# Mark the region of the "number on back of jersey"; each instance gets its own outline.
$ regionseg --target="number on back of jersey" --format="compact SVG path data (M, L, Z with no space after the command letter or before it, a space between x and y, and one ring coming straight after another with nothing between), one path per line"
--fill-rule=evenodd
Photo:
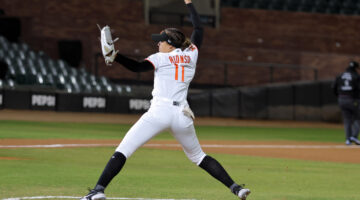
M345 72L341 77L341 87L340 87L342 91L349 91L353 90L353 88L351 84L352 80L352 78L351 73Z

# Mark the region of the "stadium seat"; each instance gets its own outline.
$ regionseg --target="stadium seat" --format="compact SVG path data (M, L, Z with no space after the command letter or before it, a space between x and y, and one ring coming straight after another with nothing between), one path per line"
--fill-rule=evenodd
M93 75L89 75L87 78L87 82L93 86L97 85L97 81L95 76Z
M26 77L26 84L30 85L34 85L38 83L37 80L38 79L37 74L33 75L34 74L27 74Z
M269 8L273 10L283 10L285 8L286 2L285 0L272 0L271 4L270 4Z
M5 43L8 43L7 39L4 37L0 35L0 46Z
M7 54L10 59L15 59L16 57L14 50L10 49L4 51L7 51Z
M356 14L357 6L357 2L353 0L345 0L342 5L342 7L340 11L340 13L348 15L351 15Z
M254 8L255 6L255 1L251 0L242 0L239 5L240 8Z
M320 3L318 4L316 4L313 8L312 12L319 13L326 13L327 9L327 3L324 4Z
M78 82L76 76L71 75L66 77L66 82L71 83L73 85L78 85Z
M30 47L26 44L24 43L20 43L19 45L19 49L24 52L26 53L26 52L30 51Z
M56 64L54 60L53 59L49 59L45 61L46 65L50 68L56 68Z
M114 92L117 94L122 94L123 92L123 90L121 86L119 85L113 85Z
M36 67L34 61L35 60L30 59L26 59L24 64L25 64L26 67L34 67L36 70Z
M48 86L56 87L56 82L55 84L54 76L52 74L48 74L44 76L44 84Z
M302 0L301 5L300 3L299 11L304 12L312 12L316 2L315 2L312 0Z
M96 84L93 86L93 92L98 93L98 94L103 92L103 91L100 85Z
M25 67L18 63L16 63L15 66L15 70L16 74L15 76L15 80L17 84L26 84L26 71Z
M30 51L27 52L27 58L32 60L36 60L37 58L37 56L35 52L30 50Z
M258 0L256 4L255 3L255 8L262 9L268 9L271 2L271 0Z
M48 71L45 65L39 65L38 69L37 67L39 73L44 76L48 74Z
M113 93L114 91L113 86L110 84L105 87L107 88L105 88L107 93Z
M57 76L55 76L55 82L56 88L57 88L61 90L65 89L65 79L64 75L60 74Z
M77 78L80 85L87 85L86 77L81 75L80 74Z
M91 85L87 84L83 85L81 85L81 91L84 93L92 93L93 91Z
M6 80L1 81L4 86L9 84L12 88L17 85L35 85L43 87L51 87L73 93L78 93L82 92L87 93L99 93L103 94L108 93L113 93L117 92L119 94L125 91L131 91L130 87L124 89L120 86L116 86L110 82L107 78L103 76L97 77L88 72L83 68L77 69L70 66L63 60L54 60L49 57L42 51L33 51L26 43L10 43L5 38L0 36L0 59L4 60L9 67L6 76ZM233 0L232 3L239 3L240 1ZM266 2L271 0L262 0Z
M26 60L26 55L25 51L19 50L16 54L18 57L19 58L23 60Z
M5 53L3 49L0 49L0 60L3 60L5 57Z
M68 93L72 93L73 91L72 87L70 83L66 83L68 84L65 84L63 90Z
M109 82L107 78L103 76L99 76L101 77L98 77L97 81L101 84L100 85L106 86L109 85Z
M131 86L125 86L125 92L130 93L132 92L132 90Z
M77 76L78 74L78 70L76 68L70 67L68 69L69 76Z
M12 65L8 65L8 69L7 74L6 76L9 78L15 79L16 75L16 71L14 66Z
M72 84L73 93L81 93L82 91L81 87L77 84L73 85Z
M5 82L4 86L6 86L10 88L15 88L16 86L16 85L15 81L11 79L7 79Z
M336 0L331 0L333 1L330 1L327 9L327 13L332 14L339 14L341 10L341 6L342 6L341 2L340 2Z
M26 84L27 84L31 85L36 84L37 75L38 73L35 67L35 66L28 65L25 67L27 72L26 75Z
M54 76L58 75L59 72L58 72L56 67L49 67L49 73Z
M289 0L287 0L286 4L285 2L284 10L293 11L297 11L299 7L300 3L299 1Z
M1 43L0 41L0 49L2 49L8 51L9 49L9 44L7 42L3 42Z
M238 7L240 2L240 0L221 0L221 6L225 6Z
M36 84L41 85L45 84L45 81L43 76L41 75L43 74L37 74L36 77Z

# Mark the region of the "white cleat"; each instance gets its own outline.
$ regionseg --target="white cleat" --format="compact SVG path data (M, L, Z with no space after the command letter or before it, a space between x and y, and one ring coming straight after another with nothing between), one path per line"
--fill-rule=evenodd
M106 200L106 198L105 194L101 191L94 190L90 190L89 194L88 194L80 199L81 200Z
M248 189L243 188L243 189L240 190L237 195L241 200L246 200L247 196L252 192Z
M356 144L356 145L360 145L360 141L356 138L355 137L351 137L350 140L352 142Z
M349 140L346 140L345 143L347 145L351 145L353 143Z

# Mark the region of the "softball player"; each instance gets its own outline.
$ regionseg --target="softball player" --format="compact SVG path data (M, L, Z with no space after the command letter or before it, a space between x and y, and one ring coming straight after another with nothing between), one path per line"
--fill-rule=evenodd
M218 161L203 152L196 135L193 122L194 116L186 100L189 85L194 76L198 57L198 50L201 45L203 37L203 30L200 24L200 19L191 1L192 0L183 0L191 13L191 18L194 28L191 38L191 40L187 39L181 31L175 28L168 28L164 30L159 34L153 34L152 39L158 43L159 52L151 55L142 62L138 62L122 55L113 49L113 42L108 32L101 35L108 41L103 45L110 45L110 48L103 48L103 53L107 64L111 64L114 60L130 70L136 72L154 70L154 88L152 92L153 98L149 109L131 128L127 133L106 166L97 183L88 195L84 196L81 200L105 200L104 190L115 176L119 173L128 158L140 147L156 135L166 129L170 129L172 134L182 146L185 153L190 160L203 169L226 186L237 196L241 199L245 200L250 193L250 190L244 188L233 181ZM107 52L106 49L112 49Z
M358 140L359 126L359 110L360 82L360 76L357 71L359 67L359 63L352 61L343 73L336 77L333 86L333 90L334 94L338 97L338 102L340 107L342 111L344 124L346 142L345 140L345 145L350 145L353 143L360 145L360 141Z

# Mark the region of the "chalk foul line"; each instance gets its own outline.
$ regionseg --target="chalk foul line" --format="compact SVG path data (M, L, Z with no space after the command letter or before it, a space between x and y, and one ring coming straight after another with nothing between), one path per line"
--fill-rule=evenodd
M257 144L251 145L230 145L210 144L202 144L204 145L200 145L204 148L220 148L243 149L343 149L356 148L360 148L360 146L352 145L353 146L339 145L260 145L255 145ZM0 145L0 149L17 148L55 148L76 147L101 147L112 146L116 146L119 144L47 144L43 145ZM179 144L145 144L144 147L181 147L181 145Z
M40 199L77 199L77 200L81 198L82 197L66 196L36 196L32 197L19 197L11 198L1 199L4 200L23 200ZM195 199L166 199L148 198L134 198L116 197L108 197L105 199L122 200L197 200Z

